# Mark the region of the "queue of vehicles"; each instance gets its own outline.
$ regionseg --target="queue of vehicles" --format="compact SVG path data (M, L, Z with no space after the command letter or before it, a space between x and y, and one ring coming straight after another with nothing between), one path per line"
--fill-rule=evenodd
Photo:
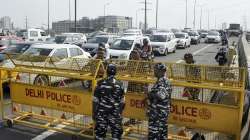
M121 35L105 33L106 32L97 32L87 35L80 33L65 33L51 37L45 34L44 30L38 29L28 29L25 33L24 31L21 40L19 37L19 42L9 43L4 37L0 37L0 52L7 53L22 53L26 51L26 48L20 50L20 46L30 45L34 45L38 43L49 44L61 44L61 46L68 44L79 46L84 52L88 53L92 57L96 54L99 44L101 43L105 44L105 48L107 49L107 56L112 59L123 59L128 60L131 52L134 50L136 44L143 45L143 39L147 39L149 43L152 47L154 55L162 55L166 56L169 53L175 53L178 48L184 49L189 47L194 44L199 44L201 41L201 39L205 39L205 43L218 43L222 40L219 32L215 30L209 31L203 30L197 31L187 28L183 30L174 29L170 31L161 29L155 30L150 34L144 35L140 29L129 29L123 32ZM0 55L0 61L3 61L4 59L3 55ZM25 39L26 43L23 43ZM8 46L11 46L8 50ZM46 43L43 42L46 41Z

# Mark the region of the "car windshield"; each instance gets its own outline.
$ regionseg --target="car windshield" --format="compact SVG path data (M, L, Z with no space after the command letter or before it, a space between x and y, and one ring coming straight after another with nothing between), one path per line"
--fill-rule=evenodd
M12 45L7 48L2 52L6 53L22 53L26 51L31 45L32 44L15 44L13 45Z
M88 43L98 43L96 44L103 43L107 43L108 41L108 37L94 37L96 38L90 39L89 38Z
M189 36L198 36L198 33L196 32L189 32L189 34L188 32Z
M217 32L208 32L208 35L213 36L219 36L219 33Z
M52 49L44 48L39 48L31 47L33 48L30 48L23 54L27 55L40 56L40 55L43 56L49 56L50 52L51 54Z
M134 41L132 40L127 40L117 39L117 41L116 39L112 45L111 45L110 49L119 50L130 50L132 46Z
M167 38L167 36L165 35L154 35L150 37L150 41L155 42L166 42Z
M175 37L178 38L185 38L185 34L175 34Z
M56 36L55 38L55 42L58 44L60 44L64 43L67 37L68 36Z

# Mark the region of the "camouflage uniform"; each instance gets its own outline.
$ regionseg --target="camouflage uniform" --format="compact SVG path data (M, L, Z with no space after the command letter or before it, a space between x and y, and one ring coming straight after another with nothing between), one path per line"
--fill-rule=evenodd
M149 122L148 133L148 139L151 140L166 140L168 136L168 126L167 121L170 111L170 103L172 88L169 81L164 77L160 78L159 79L152 88L148 95L149 106L148 107L148 115L149 119L148 124Z
M124 90L121 82L116 80L113 76L111 76L106 79L99 81L94 93L93 104L94 104L93 109L93 118L96 122L95 131L95 139L98 140L103 140L106 136L106 134L108 126L110 126L112 133L112 138L118 140L120 140L123 132L122 123L122 117L121 115L124 108L125 103L124 102Z

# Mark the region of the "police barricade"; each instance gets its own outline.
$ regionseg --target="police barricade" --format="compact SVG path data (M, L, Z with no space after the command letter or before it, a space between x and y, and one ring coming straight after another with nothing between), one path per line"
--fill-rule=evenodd
M204 135L206 139L231 138L236 139L240 139L240 134L242 114L244 93L245 69L241 68L222 67L216 66L195 65L191 65L171 63L165 63L168 67L167 72L167 76L172 82L173 88L171 108L171 112L169 120L170 123L169 130L172 134L179 134L183 128L186 132L184 136L190 137L197 132ZM146 113L145 86L149 91L156 79L154 77L153 68L155 63L149 62L111 60L111 63L116 63L118 70L117 78L123 81L127 85L126 104L124 115L125 117L139 120L129 124L134 124L126 134L130 135L133 133L139 133L146 134L147 130L147 123L142 121L147 121ZM197 99L188 98L194 94L196 94ZM191 90L191 93L184 93L188 90Z
M3 106L3 118L7 120L7 124L10 128L15 124L20 124L32 127L42 128L61 132L74 135L79 135L91 138L93 137L93 123L91 117L92 112L91 108L92 100L92 92L98 78L102 78L104 70L101 60L95 60L75 58L63 59L48 57L37 56L19 55L8 55L9 61L1 67L1 84L7 82L10 84L10 98L5 100L2 102ZM6 93L1 92L2 95Z
M3 101L3 118L6 120L9 127L16 123L34 127L44 128L70 134L93 138L93 123L91 118L92 110L92 93L96 85L96 81L103 76L103 66L101 61L97 60L71 59L60 61L55 58L46 58L25 56L9 56L12 66L5 67L1 67L1 82L10 82L11 92L11 96L9 104ZM243 97L245 74L245 69L212 66L165 63L168 67L167 72L167 76L172 82L174 88L172 96L171 110L169 131L170 131L169 139L190 139L194 132L205 134L208 139L213 139L217 136L211 136L212 132L219 133L232 136L239 140L241 122L243 107ZM126 106L123 114L124 118L124 133L123 137L126 139L141 139L146 138L147 134L146 100L145 90L150 90L150 87L155 81L153 72L154 62L132 61L112 60L109 62L117 64L117 78L123 81L126 89ZM234 98L233 103L225 101L210 103L215 90L220 94L225 94L225 91ZM185 89L190 88L200 89L198 100L191 100L187 97L183 96ZM188 130L188 134L182 135L176 131L181 126ZM78 86L85 82L91 85L89 89L85 90Z

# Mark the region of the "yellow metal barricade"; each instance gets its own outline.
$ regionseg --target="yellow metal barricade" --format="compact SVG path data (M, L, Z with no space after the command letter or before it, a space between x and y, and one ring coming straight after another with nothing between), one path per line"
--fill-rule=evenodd
M10 100L1 101L2 107L3 117L11 127L14 122L32 127L36 127L48 129L70 134L93 138L93 124L91 116L92 112L92 97L93 91L99 78L103 76L104 67L100 60L94 60L74 58L66 60L59 60L56 58L49 58L25 56L10 56L13 67L1 67L1 83L6 82L10 83L11 91L11 96ZM171 112L169 120L170 124L169 129L170 132L169 139L190 139L194 132L199 132L205 135L207 138L212 139L219 133L232 136L239 140L243 107L245 75L245 69L213 66L197 65L190 65L170 63L165 63L168 67L167 72L167 76L172 81L173 89L171 107ZM108 63L113 63L117 65L117 78L123 82L126 90L126 106L123 114L124 118L124 139L143 139L147 137L146 96L144 92L150 90L150 88L155 81L153 69L156 62L132 61L112 60ZM199 101L194 101L182 96L185 88L192 88L199 89ZM188 135L182 136L178 135L178 130L183 126ZM91 86L87 88L80 87L86 83ZM231 99L233 102L228 102L226 98ZM218 95L223 95L218 101Z

